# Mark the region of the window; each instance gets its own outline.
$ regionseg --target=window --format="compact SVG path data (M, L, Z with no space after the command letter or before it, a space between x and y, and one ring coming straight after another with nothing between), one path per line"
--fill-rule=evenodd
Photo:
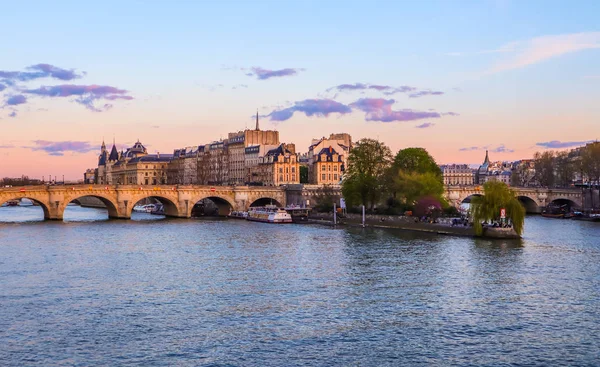
M292 173L295 173L295 167L292 167L291 170Z
M147 173L146 171L145 176L148 176L148 172Z
M279 181L283 181L283 175L280 175L279 177Z
M323 181L326 180L326 174L322 174L322 177L321 178Z
M279 168L279 173L283 173L283 168Z
M295 181L296 180L295 175L296 174L292 174L292 181Z
M336 180L338 180L338 175L336 174L334 174L334 180L338 181Z
M332 170L331 165L328 165L328 170L331 171Z
M289 173L289 167L286 167L286 173Z
M337 172L338 168L338 166L336 165L334 165L333 170L335 172Z
M326 171L326 167L324 164L322 167L322 171Z
M331 180L331 174L329 174L328 177L329 180Z

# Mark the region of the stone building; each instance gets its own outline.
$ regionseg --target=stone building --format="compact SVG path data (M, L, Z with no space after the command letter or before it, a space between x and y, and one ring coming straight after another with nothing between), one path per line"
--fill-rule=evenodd
M83 183L86 184L93 184L96 182L96 178L98 169L88 169L84 172L84 176Z
M311 182L321 185L324 184L339 184L345 168L341 155L331 146L326 148L322 148L320 152L313 157L312 169L309 170L313 175Z
M309 182L316 185L316 174L313 170L319 154L324 148L332 147L341 158L344 167L347 167L347 161L349 153L352 148L352 140L350 135L346 133L339 133L335 134L330 134L329 138L313 139L308 151L308 156Z
M444 185L448 185L452 186L457 185L470 186L474 184L474 170L465 164L451 164L449 165L444 165L440 166L443 176L443 181Z
M148 154L147 150L139 140L133 146L120 154L117 151L114 143L110 154L107 156L106 148L104 143L102 144L98 170L97 183L102 184L124 184L147 185L167 184L167 166L173 155Z
M198 170L198 163L200 155L204 153L204 146L193 146L174 150L172 160L169 162L167 172L167 183L172 184L180 184L187 185L198 184L199 179Z
M250 180L249 184L254 185L276 186L288 184L299 184L299 166L294 144L280 144L277 148L269 150L264 156L259 159L258 165L249 168L248 176Z
M264 131L259 129L259 118L257 112L256 119L256 125L254 130L246 130L228 134L228 183L232 185L237 185L244 184L247 177L246 148L253 146L268 145L275 146L279 144L279 132L271 130Z
M262 162L265 155L270 151L274 149L278 148L279 145L253 145L245 148L245 172L246 176L244 180L244 184L251 183L255 183L260 182L257 178L258 173L256 169L253 169L256 167Z

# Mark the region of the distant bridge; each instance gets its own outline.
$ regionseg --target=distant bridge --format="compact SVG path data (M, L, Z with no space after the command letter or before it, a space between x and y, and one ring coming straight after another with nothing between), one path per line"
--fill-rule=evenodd
M129 185L81 185L47 186L6 187L0 188L0 204L10 200L29 199L41 206L44 212L44 218L50 220L62 220L64 211L68 204L83 197L94 197L103 202L107 209L110 218L129 219L134 206L143 199L150 198L156 199L163 204L165 215L170 217L191 218L193 205L205 199L210 199L218 208L220 215L226 215L231 210L246 210L251 206L263 205L271 203L280 206L286 206L286 193L284 187L242 186L209 186Z
M554 189L542 188L520 187L512 187L518 198L522 203L528 213L540 213L544 207L553 202L561 205L566 204L577 209L582 207L582 194L581 189ZM462 203L469 202L473 196L479 196L483 195L483 188L480 186L446 186L446 197L452 206L459 207Z

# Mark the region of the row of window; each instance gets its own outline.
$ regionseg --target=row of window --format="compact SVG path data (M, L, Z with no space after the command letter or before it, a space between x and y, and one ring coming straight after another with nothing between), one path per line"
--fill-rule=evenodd
M322 165L322 171L326 171L327 170L331 171L332 169L332 165ZM333 171L338 171L338 167L337 165L333 165Z
M332 174L321 174L321 180L323 181L327 180L331 181L332 179ZM336 181L338 180L338 176L337 174L333 174L333 180Z
M291 167L291 172L294 173L295 173L295 167ZM281 166L279 169L279 173L283 173L283 169ZM285 170L286 173L289 173L289 167L286 167Z

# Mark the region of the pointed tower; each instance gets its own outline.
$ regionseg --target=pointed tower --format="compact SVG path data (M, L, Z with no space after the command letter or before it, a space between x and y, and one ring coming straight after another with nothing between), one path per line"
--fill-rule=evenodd
M104 139L104 137L102 142L101 149L101 153L105 153L106 151L106 147Z
M259 118L258 111L257 109L256 118L256 125L255 130L257 131L261 130L259 128Z
M486 154L484 162L484 165L487 164L489 165L489 161L488 150L486 150Z
M111 161L116 161L119 159L119 155L116 146L114 138L113 140L113 144L108 160Z

